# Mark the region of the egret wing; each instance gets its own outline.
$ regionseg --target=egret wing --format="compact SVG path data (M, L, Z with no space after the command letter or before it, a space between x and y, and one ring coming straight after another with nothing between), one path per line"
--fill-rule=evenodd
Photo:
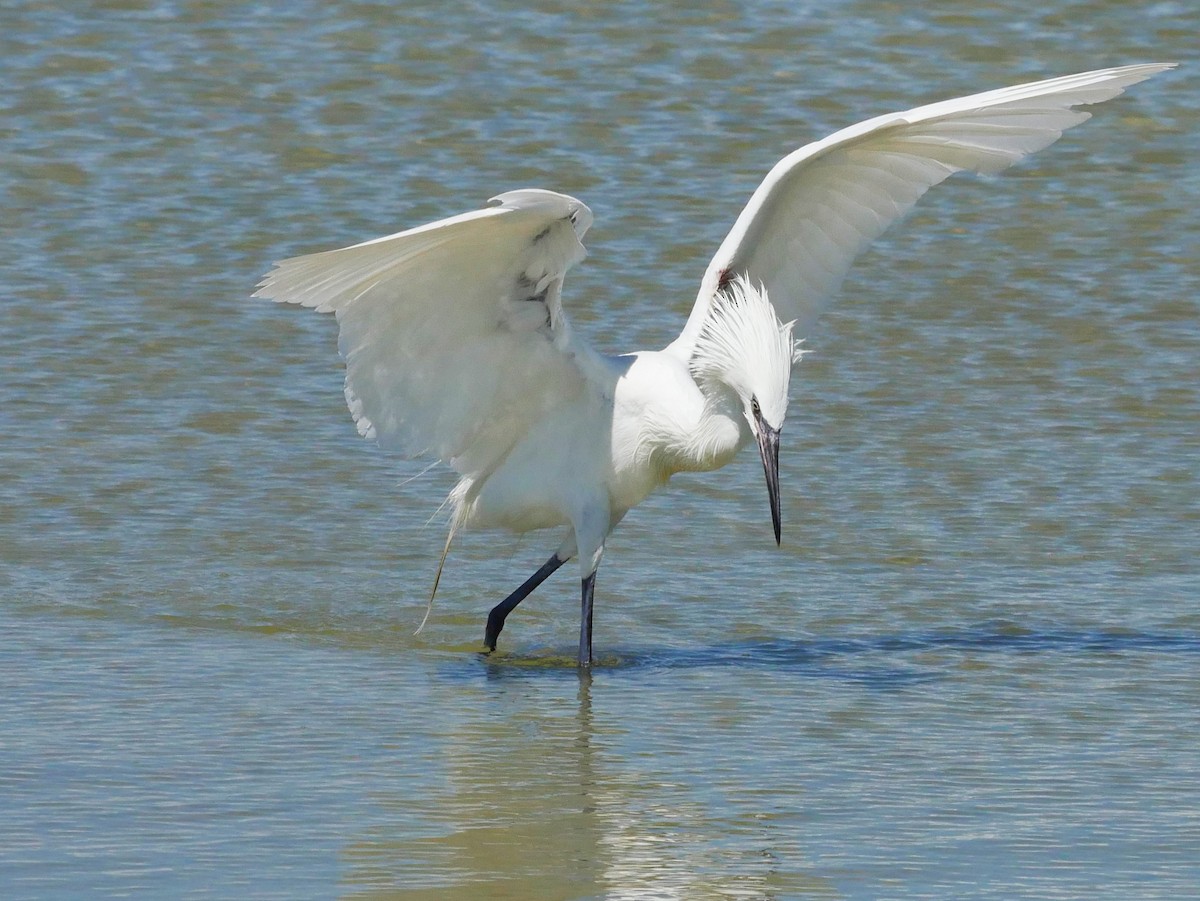
M796 333L803 336L838 287L855 258L894 221L906 213L927 190L959 170L993 174L1057 140L1064 130L1086 120L1091 115L1072 107L1105 101L1174 63L1125 66L1030 83L941 102L867 120L793 152L773 168L751 198L706 270L695 306L681 335L670 347L685 356L690 354L716 291L737 274L764 285L781 320L797 320Z
M489 473L538 419L556 406L586 390L588 380L577 360L591 351L575 342L561 307L561 287L566 271L586 255L580 240L592 221L590 210L577 199L548 191L522 190L492 198L497 205L350 247L283 260L263 279L255 296L335 313L339 327L339 349L346 362L345 394L360 433L387 448L413 453L430 451L465 475Z

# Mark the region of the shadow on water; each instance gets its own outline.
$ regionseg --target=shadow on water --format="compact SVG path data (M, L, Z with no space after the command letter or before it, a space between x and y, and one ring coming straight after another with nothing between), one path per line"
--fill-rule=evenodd
M924 654L939 653L1018 655L1054 655L1103 656L1151 653L1200 654L1200 635L1116 630L1031 630L1006 624L991 624L959 630L938 630L877 636L795 639L758 639L692 648L665 648L643 651L611 651L600 655L594 669L599 673L640 672L713 668L765 669L804 676L860 683L881 688L898 688L944 678L945 667L912 659ZM482 664L489 678L531 678L539 675L564 676L576 674L574 654L554 653L480 656L464 671L464 675Z

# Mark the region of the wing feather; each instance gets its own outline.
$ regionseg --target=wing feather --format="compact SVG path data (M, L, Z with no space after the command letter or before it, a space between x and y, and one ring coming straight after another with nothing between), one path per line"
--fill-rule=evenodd
M430 451L467 476L490 472L537 420L559 404L587 389L588 379L578 360L590 351L573 338L561 306L561 286L567 270L586 255L580 240L591 222L591 212L577 199L547 191L525 190L500 195L493 206L350 247L284 260L265 277L254 296L335 313L339 326L339 350L346 362L346 399L360 433L387 448L413 453Z
M717 290L729 279L739 274L765 286L780 318L797 320L796 335L803 335L834 294L855 258L894 221L908 212L926 191L958 171L994 174L1057 140L1063 131L1088 119L1090 114L1072 107L1100 102L1119 95L1127 87L1175 65L1168 62L1106 69L1000 89L867 120L799 149L780 161L756 190L707 268L695 305L681 335L667 348L686 358L691 353Z

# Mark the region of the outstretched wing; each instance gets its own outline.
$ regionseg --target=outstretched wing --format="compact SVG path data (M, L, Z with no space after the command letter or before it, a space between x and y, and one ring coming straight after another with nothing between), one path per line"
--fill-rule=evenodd
M926 191L959 170L993 174L1057 140L1064 130L1086 120L1091 114L1071 108L1114 98L1126 88L1174 65L1173 63L1125 66L1030 83L951 100L867 120L793 152L775 165L751 198L708 267L694 307L681 335L668 349L689 357L716 290L737 275L747 276L752 283L763 283L781 320L797 319L796 334L803 335L838 287L855 258L894 221L907 212Z
M255 296L335 313L339 326L339 349L346 362L346 398L360 433L387 448L413 453L430 451L465 475L491 472L538 418L587 388L587 377L578 360L592 352L574 342L561 306L561 288L566 271L586 255L581 240L593 217L584 203L563 194L532 189L503 193L491 201L497 205L346 248L289 259L277 264L260 284Z

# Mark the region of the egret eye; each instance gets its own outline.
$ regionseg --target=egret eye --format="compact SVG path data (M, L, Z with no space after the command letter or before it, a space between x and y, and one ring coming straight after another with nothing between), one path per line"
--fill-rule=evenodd
M759 403L756 398L752 398L752 402L751 407L753 415L758 419L761 415L761 411Z

